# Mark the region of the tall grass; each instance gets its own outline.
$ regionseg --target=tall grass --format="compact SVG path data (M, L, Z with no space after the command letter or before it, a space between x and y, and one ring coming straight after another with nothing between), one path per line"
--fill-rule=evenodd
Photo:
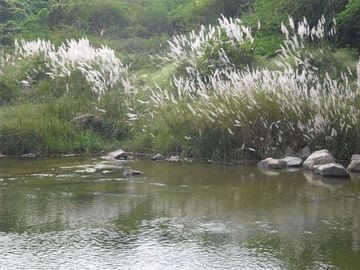
M284 34L284 41L272 68L257 66L240 67L233 62L232 51L234 46L241 50L243 45L254 40L250 29L242 25L241 20L220 19L218 26L201 27L200 31L175 37L171 40L169 53L163 59L167 62L177 62L187 71L172 79L172 87L152 89L148 111L132 118L142 131L152 137L154 147L166 151L225 159L249 157L260 158L265 156L285 154L286 147L296 151L307 145L316 148L326 147L333 151L340 157L346 157L355 151L359 151L360 126L359 76L345 66L339 73L340 77L332 77L327 71L318 68L313 53L314 48L321 52L319 58L332 51L327 41L333 39L336 33L335 22L328 27L323 16L315 26L310 26L305 19L296 24L290 17L288 26L282 24L281 30ZM218 65L201 60L207 55L209 48L218 51ZM208 64L211 71L207 75L200 71ZM359 63L356 72L359 73Z
M3 152L14 153L35 150L42 152L89 151L112 145L109 141L127 140L129 147L135 150L155 151L216 159L259 159L265 156L280 156L290 149L295 152L307 145L314 149L326 147L340 158L346 158L354 152L359 152L360 126L360 62L350 66L340 66L339 59L351 59L348 55L336 53L330 43L336 36L336 22L326 23L323 17L312 27L305 19L295 23L290 17L287 24L282 24L283 40L281 47L270 60L261 58L255 54L260 23L254 31L240 20L221 17L217 25L204 26L186 35L176 36L169 40L168 50L158 58L164 68L140 78L134 84L131 77L135 77L109 47L94 48L87 39L69 40L56 48L50 41L17 41L15 54L1 64L17 68L11 73L5 68L0 78L11 78L20 85L23 92L17 100L23 104L0 109L0 147ZM100 114L104 120L103 130L77 130L66 123L73 117L85 113ZM336 62L339 68L327 67ZM37 99L30 99L33 92Z
M15 42L15 54L18 59L25 59L35 57L41 57L44 61L45 68L39 72L46 73L50 78L63 77L70 77L73 72L78 71L85 77L93 93L99 96L105 93L106 89L121 88L123 91L130 92L132 88L127 75L128 67L123 65L121 61L116 56L113 50L105 46L98 48L93 47L87 38L83 38L78 40L69 40L62 44L57 48L49 41L42 40L26 41L23 40ZM27 81L24 81L25 84L30 84L33 78L30 76Z

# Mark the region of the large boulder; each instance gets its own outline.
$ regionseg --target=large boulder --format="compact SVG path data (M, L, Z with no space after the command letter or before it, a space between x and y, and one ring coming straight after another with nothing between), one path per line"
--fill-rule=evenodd
M102 125L102 119L99 117L91 114L87 114L85 115L79 116L69 121L69 123L76 127L83 129L90 129L88 128L97 129L101 129Z
M314 166L314 171L319 174L323 176L330 177L340 177L349 178L350 176L349 172L340 164L336 163L331 163L323 165L318 165Z
M303 162L303 160L301 158L297 157L288 156L282 159L281 160L285 162L286 162L286 167L301 167L301 166Z
M324 149L325 150L321 150L313 152L304 162L303 165L304 168L310 170L314 170L314 167L318 165L323 165L331 163L335 163L335 159L334 158L328 150Z
M360 155L353 155L351 159L351 162L349 166L348 167L348 171L353 172L360 172Z
M258 166L259 167L265 169L281 169L286 167L287 166L287 162L283 160L271 158L268 158L261 161L257 164Z

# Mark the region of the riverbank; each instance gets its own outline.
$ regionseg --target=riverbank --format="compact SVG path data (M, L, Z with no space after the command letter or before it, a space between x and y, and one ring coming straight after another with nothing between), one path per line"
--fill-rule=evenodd
M258 31L245 25L240 20L222 17L217 24L201 28L191 34L175 36L169 40L169 45L163 53L154 58L153 68L140 72L123 63L113 50L105 46L99 47L92 45L88 39L69 40L56 47L50 40L16 41L14 53L1 57L0 152L7 155L32 153L54 155L73 153L94 153L121 147L137 152L166 154L200 159L220 161L239 160L260 160L267 157L280 157L289 152L296 153L308 145L311 149L328 149L339 159L348 160L352 154L360 152L360 61L355 51L334 48L331 42L336 32L335 24L327 25L322 17L314 27L305 20L295 23L291 17L287 24L282 26L283 38L281 50L268 57L256 55ZM79 117L90 117L89 122L75 123Z

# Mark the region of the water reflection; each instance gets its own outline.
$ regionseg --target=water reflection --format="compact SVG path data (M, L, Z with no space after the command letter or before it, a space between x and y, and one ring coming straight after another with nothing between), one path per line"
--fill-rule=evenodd
M274 176L250 166L152 163L139 161L115 164L103 163L99 160L67 158L42 160L0 160L0 256L0 265L6 269L26 267L36 269L54 268L75 269L250 269L332 269L337 268L356 269L359 264L360 216L360 181L333 182L299 170L290 172L282 171ZM143 176L125 179L121 171L128 167L145 172Z
M330 190L331 191L335 191L339 189L349 180L344 178L335 178L325 177L315 173L311 171L308 171L304 170L303 173L305 178L309 184L316 186L322 187Z

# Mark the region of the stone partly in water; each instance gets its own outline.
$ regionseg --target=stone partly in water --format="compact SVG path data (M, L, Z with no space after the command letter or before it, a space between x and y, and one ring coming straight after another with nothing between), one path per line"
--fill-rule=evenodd
M258 163L258 167L265 169L281 169L286 167L287 166L287 162L283 160L270 158L266 158L268 159L263 160Z
M328 150L325 149L323 150L316 151L313 153L304 161L303 166L306 169L310 170L314 170L314 167L318 165L323 165L331 163L335 163L335 159L334 158Z
M76 127L84 129L88 129L90 128L98 130L101 129L102 125L102 119L99 117L91 114L87 114L85 115L79 116L69 121L69 123Z
M143 172L135 170L127 169L125 170L124 170L123 174L125 177L138 176L143 174Z
M301 158L297 157L288 156L280 160L287 162L286 167L301 167L301 166L303 162L303 160Z
M103 158L107 159L111 159L124 160L128 158L128 154L124 150L120 149L117 150L110 153L106 156Z
M36 154L30 153L29 154L25 154L21 155L21 157L26 158L35 158L36 156Z
M150 159L153 161L164 161L165 159L166 158L162 155L158 153L159 154L157 154L153 157Z
M0 158L3 158L7 156L0 153Z
M353 155L351 159L351 162L349 166L348 167L348 171L353 172L360 172L360 155Z
M314 167L314 171L319 174L323 176L330 177L340 177L349 178L350 176L350 175L346 169L340 164L336 163L328 163L330 164L321 165L317 165Z

